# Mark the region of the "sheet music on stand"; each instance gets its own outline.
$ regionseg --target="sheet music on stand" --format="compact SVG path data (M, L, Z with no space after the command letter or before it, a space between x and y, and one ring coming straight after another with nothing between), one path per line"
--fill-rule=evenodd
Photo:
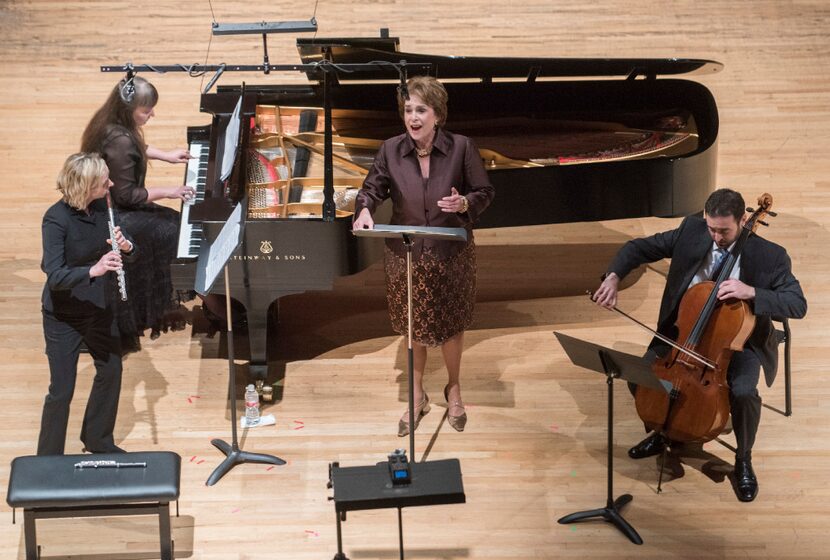
M238 202L216 239L211 243L202 244L197 264L195 287L196 292L202 295L208 294L216 279L227 261L236 249L240 242L242 230L242 204Z
M373 229L362 229L353 231L353 234L357 236L386 238L391 237L398 237L408 234L421 238L453 240L454 241L467 240L467 231L463 228L456 228L434 227L379 224L378 224L375 224Z
M238 146L240 133L240 118L243 95L240 95L239 99L232 114L225 131L224 146L220 178L220 181L225 181L231 174L236 157L236 151Z

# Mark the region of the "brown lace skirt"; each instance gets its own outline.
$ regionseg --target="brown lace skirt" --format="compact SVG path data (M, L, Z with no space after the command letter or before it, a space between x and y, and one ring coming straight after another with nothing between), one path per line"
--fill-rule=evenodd
M425 248L413 263L413 340L425 346L435 347L468 328L472 321L476 289L476 267L474 242L470 242L464 250L448 259L439 258L429 249ZM384 259L388 305L393 330L402 336L407 336L407 290L406 257L397 255L386 247Z

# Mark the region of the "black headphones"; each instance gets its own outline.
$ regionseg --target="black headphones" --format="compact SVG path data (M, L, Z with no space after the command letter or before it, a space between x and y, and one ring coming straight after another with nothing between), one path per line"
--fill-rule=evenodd
M132 65L128 63L127 68L127 74L119 88L119 95L123 102L128 105L132 103L136 93L134 81L135 74Z

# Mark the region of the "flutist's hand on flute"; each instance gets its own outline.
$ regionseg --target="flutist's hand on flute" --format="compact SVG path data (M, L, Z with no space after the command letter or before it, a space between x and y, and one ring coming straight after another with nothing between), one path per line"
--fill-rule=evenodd
M114 236L114 240L112 239L108 240L108 244L112 244L113 240L117 245L122 253L129 254L133 251L133 244L122 234L120 226L115 226L113 230Z
M104 254L94 266L90 267L89 274L91 278L102 276L108 272L121 270L123 265L121 255L115 251L111 251Z

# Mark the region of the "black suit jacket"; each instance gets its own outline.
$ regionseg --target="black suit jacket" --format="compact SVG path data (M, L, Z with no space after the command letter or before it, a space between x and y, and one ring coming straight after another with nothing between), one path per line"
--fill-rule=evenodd
M108 273L100 277L91 278L88 271L103 255L113 249L107 242L109 235L107 206L104 198L91 202L88 214L72 207L60 200L49 208L43 217L42 230L43 255L41 267L47 276L42 295L42 308L50 313L83 314L94 314L108 306L116 274ZM131 262L137 257L135 245L130 254L121 253L124 261ZM132 238L124 231L124 236L132 242Z
M784 248L753 234L747 239L741 254L740 280L756 289L756 297L750 303L756 316L756 325L745 346L755 351L761 361L767 385L771 385L777 372L778 342L770 318L801 318L806 314L807 304L799 283L791 271L791 261ZM611 263L607 272L615 272L621 279L640 265L668 258L671 262L661 304L657 331L673 339L677 337L676 320L680 301L694 275L710 252L713 242L704 219L693 216L685 218L677 229L630 241L623 246Z

